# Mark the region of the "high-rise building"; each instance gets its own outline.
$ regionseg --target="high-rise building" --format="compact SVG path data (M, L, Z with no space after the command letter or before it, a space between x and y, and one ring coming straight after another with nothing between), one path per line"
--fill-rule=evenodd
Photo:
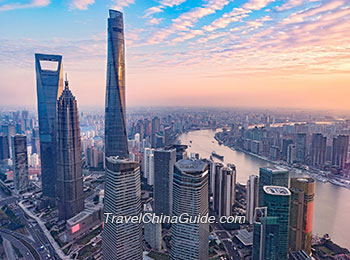
M287 188L279 186L264 186L263 189L265 201L264 201L267 212L264 216L255 221L254 225L253 246L253 260L260 260L287 259L288 255L288 242L290 203L290 192Z
M156 133L160 131L160 118L156 116L152 120L152 138L151 142L152 144L152 148L156 148Z
M259 175L259 203L258 201L259 206L264 206L264 194L263 187L268 185L279 186L280 186L288 188L289 182L289 171L275 166L268 166L270 167L260 168Z
M142 243L143 239L142 234L142 223L112 222L112 216L138 216L141 212L141 195L140 172L140 168L138 163L116 157L111 156L106 158L106 165L104 207L104 229L102 235L102 254L104 260L119 260L142 259Z
M14 124L4 124L6 125L2 125L2 131L5 136L7 136L8 140L9 150L9 155L11 159L13 154L12 149L12 137L16 135L16 128Z
M324 165L325 163L326 153L326 149L327 137L324 136L320 133L315 133L312 135L311 152L311 165L316 167L320 167Z
M12 151L13 155L12 155L14 170L14 187L18 193L19 192L25 191L28 189L29 185L28 166L27 143L26 136L22 135L16 135L12 137Z
M252 260L277 260L276 252L278 241L279 226L277 221L279 217L267 217L267 207L257 207L254 214L253 235L253 239Z
M296 162L301 163L305 163L306 155L306 141L307 137L305 133L298 133L296 137Z
M212 176L209 178L212 180L212 184L213 202L213 207L214 211L218 213L219 209L220 192L221 176L220 172L222 167L224 167L225 166L221 163L214 163L210 172Z
M287 152L287 162L290 164L292 164L296 162L296 145L292 144L291 143L288 147Z
M40 144L39 133L39 129L35 128L32 131L31 145L32 147L32 154L39 154L40 156Z
M290 219L289 242L289 246L292 251L296 251L303 250L310 255L311 253L312 228L313 216L314 203L315 189L315 180L311 178L292 178L290 185L291 196Z
M289 139L283 139L282 144L282 158L285 160L287 160L288 150L288 146L292 144L293 144L293 140Z
M143 168L144 176L147 180L147 184L149 185L153 185L154 183L154 149L150 148L144 148Z
M202 216L208 214L208 168L207 163L201 160L180 160L175 165L174 169L173 192L173 216L179 216L184 213L185 213L192 217L198 216L200 214ZM171 260L208 260L209 228L209 223L176 223L172 225L171 233L172 237L171 242Z
M108 27L108 44L107 65L106 88L105 113L105 153L106 157L111 156L118 156L121 158L129 158L128 151L127 133L126 116L125 85L125 58L124 35L123 15L121 12L114 10L109 10Z
M154 151L154 212L159 216L162 214L170 216L172 212L173 192L173 179L174 167L176 160L176 149L165 150L167 149L159 149Z
M248 181L247 180L246 197L246 217L249 223L253 224L254 219L254 215L255 209L258 205L259 191L259 177L256 175L250 175Z
M236 174L235 167L231 165L231 167L222 167L219 174L220 174L220 184L219 201L218 214L220 217L223 216L231 216L232 214L232 206L235 202L235 190Z
M9 146L8 137L4 135L0 135L0 160L2 160L9 159L10 157L9 150Z
M57 103L57 122L56 127L57 135L57 150L56 154L57 162L57 179L56 186L58 210L59 220L67 220L76 215L84 209L84 200L83 183L82 166L81 143L79 120L79 115L77 105L77 101L71 92L68 87L68 82L66 79L65 83L65 87Z
M56 134L55 130L56 118L56 104L59 97L60 97L63 90L63 75L62 56L58 55L39 54L35 54L36 79L37 85L37 101L38 107L39 129L41 163L42 189L43 197L50 198L52 202L56 197L56 148Z
M157 222L153 222L152 220L152 216L153 210L151 205L149 204L144 204L144 213L148 213L149 214L145 214L146 220L144 223L144 237L145 241L149 244L151 248L159 252L162 248L162 224Z
M345 135L340 135L334 138L333 139L332 159L332 165L335 166L342 168L344 167L347 160L347 156L349 143L349 136Z

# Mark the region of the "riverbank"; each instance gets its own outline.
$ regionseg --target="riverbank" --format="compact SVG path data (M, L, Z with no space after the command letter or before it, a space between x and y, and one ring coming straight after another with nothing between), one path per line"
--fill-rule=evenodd
M288 170L293 173L293 174L302 176L305 175L309 176L321 182L325 183L327 182L332 184L338 186L348 189L350 189L350 181L345 179L339 178L334 177L336 176L328 177L326 173L320 174L321 171L317 171L313 172L313 171L306 169L309 167L305 166L304 165L305 168L296 167L291 165L289 165L285 162L272 160L264 156L259 155L245 150L240 148L234 147L229 146L225 145L225 140L221 140L217 134L217 132L214 137L215 140L221 145L223 145L229 148L234 151L242 152L249 155L259 159Z

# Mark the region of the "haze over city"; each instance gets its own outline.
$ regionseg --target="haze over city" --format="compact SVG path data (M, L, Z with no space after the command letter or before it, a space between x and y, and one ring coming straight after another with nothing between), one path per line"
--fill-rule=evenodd
M130 106L228 106L316 108L349 110L350 57L348 44L350 37L349 3L345 1L310 1L296 0L284 1L262 0L237 1L221 0L196 1L176 0L143 1L139 0L96 1L92 0L58 1L42 0L24 1L4 1L0 2L0 60L0 93L0 105L10 105L35 106L35 91L34 52L40 52L64 55L64 71L68 73L69 80L81 106L103 106L105 95L106 63L106 9L111 8L122 10L125 16L127 103Z

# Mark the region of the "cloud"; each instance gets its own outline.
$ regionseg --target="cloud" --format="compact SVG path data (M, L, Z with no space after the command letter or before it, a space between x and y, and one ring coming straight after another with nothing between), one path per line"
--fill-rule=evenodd
M91 5L95 3L95 0L74 0L72 1L71 1L70 5L70 9L72 9L87 10L89 6L90 5Z
M0 11L7 11L12 10L29 8L40 7L45 7L49 5L51 1L49 0L33 0L27 3L16 3L16 2L9 4L0 5Z
M148 19L147 23L153 25L161 24L159 23L164 19L160 18L153 18L149 20Z
M171 7L179 5L185 2L187 0L164 0L160 1L160 6L155 6L147 9L145 12L144 18L146 18L150 16L155 13L158 13L163 12L166 7Z
M276 1L274 0L251 0L243 6L244 8L252 10L259 10L265 7L270 3Z
M123 10L124 7L128 7L130 5L135 3L135 0L113 0L113 3L112 8L120 11Z

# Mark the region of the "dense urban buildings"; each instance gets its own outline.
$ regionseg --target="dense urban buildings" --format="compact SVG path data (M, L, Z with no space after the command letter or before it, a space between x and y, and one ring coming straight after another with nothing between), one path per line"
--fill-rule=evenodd
M118 259L122 260L137 259L142 259L142 223L135 223L137 224L122 222L124 223L112 222L112 216L138 216L141 212L141 197L140 174L140 168L138 163L110 156L106 158L106 166L104 206L104 229L102 235L102 254L104 260L113 260Z
M42 191L44 196L48 198L52 201L56 199L56 155L56 134L55 130L56 118L56 104L59 97L60 97L63 90L63 75L62 56L57 55L41 54L36 53L35 56L36 81L37 85L37 101L38 113L39 129L41 164Z
M57 154L56 152L57 163L56 167L57 171L57 180L56 184L57 200L59 219L62 220L68 220L76 215L84 209L83 177L82 172L82 161L80 133L79 118L77 105L77 101L69 89L67 79L65 82L65 87L57 103L56 131L57 141Z
M17 192L23 192L27 190L29 186L28 166L27 143L26 136L22 135L16 135L12 137L12 150L13 156L12 154L14 169L14 187Z
M167 149L158 149L154 151L154 212L159 215L163 214L169 216L172 214L173 190L173 181L174 167L176 160L176 149L165 150Z
M315 189L315 180L311 178L291 178L290 186L291 196L290 217L289 246L292 251L296 251L303 250L310 255L311 253L312 228L313 218L314 205Z
M312 135L311 150L311 164L312 166L321 167L325 164L326 157L326 153L327 139L326 137L319 133L317 133Z
M105 156L118 156L122 158L129 158L128 149L127 135L126 114L125 87L125 61L124 32L123 15L120 11L110 10L109 12L108 25L108 44L107 65L106 88L105 113Z
M333 138L333 142L332 159L332 165L335 166L342 168L344 167L347 160L348 152L349 140L349 136L344 135L340 135L338 136Z
M206 162L199 160L181 160L175 163L173 186L173 216L179 216L184 213L186 213L190 216L194 217L199 215L203 216L208 213L208 166ZM171 243L171 260L208 260L209 223L196 223L192 224L186 223L176 223L172 225L171 234L172 238Z

